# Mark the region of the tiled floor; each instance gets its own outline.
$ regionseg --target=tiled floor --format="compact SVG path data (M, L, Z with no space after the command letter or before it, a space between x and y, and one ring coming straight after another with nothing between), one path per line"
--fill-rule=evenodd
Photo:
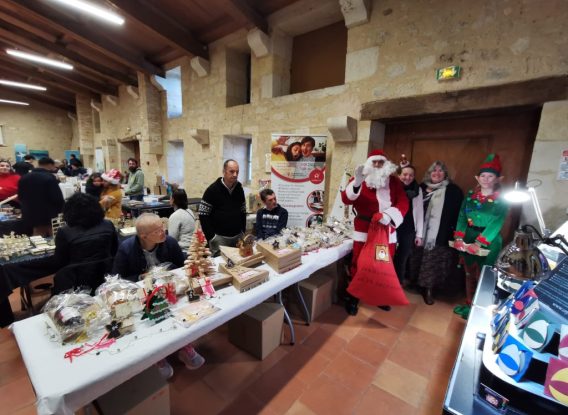
M339 414L397 414L441 414L444 394L465 324L464 320L452 314L454 304L440 301L431 306L425 305L419 295L407 293L411 305L404 307L394 307L389 313L374 307L361 306L357 317L348 316L342 307L335 305L308 326L297 320L295 326L297 339L294 346L289 345L289 331L285 325L281 346L269 355L264 361L260 361L228 342L227 326L223 326L196 342L197 349L206 359L206 365L196 371L189 371L175 358L170 359L176 371L170 385L170 397L173 415L190 414L221 414L225 415L253 414L320 415ZM18 298L14 294L11 299L14 309L18 309Z
M289 330L285 327L282 345L261 362L229 343L226 327L222 327L199 340L196 344L200 353L207 359L207 364L197 371L190 372L172 358L175 374L170 384L172 414L285 414L289 415L312 414L440 414L447 384L465 324L464 320L452 314L453 304L438 301L434 306L424 305L420 296L409 293L410 305L406 307L394 307L390 313L364 305L356 317L349 317L341 306L334 305L308 327L297 321L295 325L297 338L295 346L286 345Z

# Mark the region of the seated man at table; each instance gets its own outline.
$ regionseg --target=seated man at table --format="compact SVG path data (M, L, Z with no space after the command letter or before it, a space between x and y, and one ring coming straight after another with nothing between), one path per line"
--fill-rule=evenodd
M144 213L135 221L136 235L129 238L121 243L114 261L113 274L119 274L124 278L133 281L138 281L140 275L148 271L154 266L158 265L165 262L170 262L176 268L184 266L184 256L178 242L173 238L166 235L162 221L156 214L150 213Z
M256 228L256 235L258 239L265 239L280 233L282 229L286 227L288 218L288 211L277 203L276 195L272 189L265 189L260 192L261 199L265 206L257 212L255 230Z
M126 279L137 281L140 275L147 271L152 267L168 261L178 268L184 265L184 257L176 239L166 235L161 219L157 215L150 213L145 213L138 217L135 224L137 235L125 240L120 246L114 261L113 274L119 274ZM196 352L192 345L188 344L178 351L178 357L188 369L196 369L202 366L206 360ZM163 377L167 379L173 375L173 369L165 358L157 364Z

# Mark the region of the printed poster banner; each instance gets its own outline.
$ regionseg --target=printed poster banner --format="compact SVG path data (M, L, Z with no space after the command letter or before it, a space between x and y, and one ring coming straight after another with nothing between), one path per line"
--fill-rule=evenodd
M314 223L323 223L326 149L327 136L279 134L275 133L272 136L271 159L271 172L272 188L275 192L279 204L288 210L288 226L308 226Z

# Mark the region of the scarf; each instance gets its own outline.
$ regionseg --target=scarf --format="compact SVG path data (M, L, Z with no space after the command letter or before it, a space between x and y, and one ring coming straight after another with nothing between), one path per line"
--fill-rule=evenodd
M404 185L404 189L409 200L411 200L418 196L419 192L419 187L418 183L414 180L408 185Z
M448 179L436 184L425 182L429 189L434 189L430 192L424 192L424 200L425 202L429 201L427 210L425 216L425 221L424 225L425 233L425 242L424 246L426 250L431 250L435 247L437 235L439 230L447 185L450 183Z

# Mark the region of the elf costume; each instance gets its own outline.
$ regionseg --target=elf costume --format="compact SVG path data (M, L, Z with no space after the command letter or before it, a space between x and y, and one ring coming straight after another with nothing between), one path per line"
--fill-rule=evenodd
M491 195L483 195L479 186L474 190L469 190L462 204L459 215L454 237L456 241L462 239L465 244L475 244L490 251L487 256L473 255L467 252L460 252L461 262L465 265L466 275L466 293L468 304L472 301L479 278L481 268L485 265L493 265L502 247L502 239L500 232L507 216L508 206L500 196L499 192L495 189ZM478 174L488 172L500 177L502 168L498 154L490 154L481 166Z

